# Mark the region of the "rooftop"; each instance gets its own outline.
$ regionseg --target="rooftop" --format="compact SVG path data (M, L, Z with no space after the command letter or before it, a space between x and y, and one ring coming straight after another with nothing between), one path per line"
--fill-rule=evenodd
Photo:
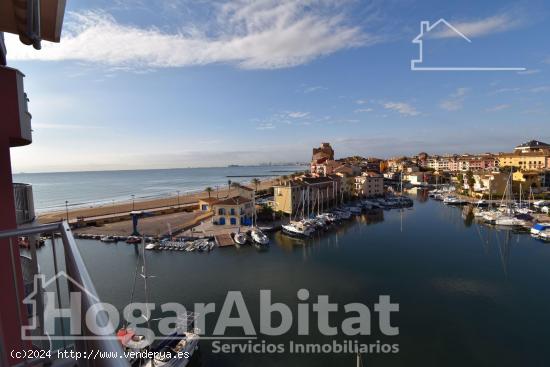
M252 202L252 200L251 199L240 196L235 196L237 197L232 197L218 200L212 203L212 205L238 205L250 202Z

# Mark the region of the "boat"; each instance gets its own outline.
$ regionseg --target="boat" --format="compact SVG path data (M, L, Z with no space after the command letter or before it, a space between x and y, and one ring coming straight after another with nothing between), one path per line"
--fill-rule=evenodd
M117 241L115 237L113 236L104 236L100 238L100 241L106 243L112 243Z
M550 229L550 223L535 223L530 229L530 233L533 235L537 236L542 232L547 230Z
M269 243L269 239L259 228L255 228L250 231L250 233L251 237L254 242L260 245L266 245Z
M243 245L247 243L248 239L245 233L239 232L237 232L233 234L233 239L237 245Z
M129 359L130 364L136 366L157 367L161 366L180 367L186 367L194 353L198 348L200 330L197 329L189 330L190 325L195 322L196 316L193 315L191 321L188 316L193 313L186 313L184 318L185 322L181 322L178 314L175 331L170 334L155 345L152 340L143 335L136 334L137 329L133 329L128 323L124 324L117 332L117 337L126 351L131 351L140 352L145 351L153 353L148 353L146 358ZM134 274L134 288L136 283L136 277L141 276L144 280L145 302L146 308L146 315L149 314L148 302L149 296L147 281L150 276L147 271L145 252L145 242L143 239L142 243L141 254L136 263L136 270ZM150 324L152 320L143 316L147 324L147 328L151 329ZM133 288L130 303L133 303L134 292ZM141 273L137 272L141 264Z
M444 204L451 205L462 205L466 203L466 201L459 198L453 195L447 195L443 200Z
M145 246L146 251L147 250L153 250L157 249L158 245L159 244L154 243L150 243Z
M130 236L126 239L126 243L131 244L136 244L141 242L141 239L137 236Z
M283 225L282 226L283 233L292 236L305 237L309 237L314 232L312 228L301 222L290 222L289 224Z
M337 215L342 219L344 219L346 220L351 218L351 212L347 210L343 209L335 209L334 212Z
M190 357L198 347L198 345L200 338L197 332L186 332L176 337L174 336L167 339L167 342L163 344L163 346L152 351L154 352L154 358L146 361L145 364L140 364L140 366L147 367L159 367L163 366L178 367L186 367L190 360Z
M478 207L484 207L488 206L488 202L487 201L483 199L479 199L479 200L473 202L474 205Z
M495 219L495 224L501 226L522 226L526 225L526 221L515 217L516 216L503 215Z
M545 241L550 241L550 229L546 229L546 230L539 232L538 237L539 238Z

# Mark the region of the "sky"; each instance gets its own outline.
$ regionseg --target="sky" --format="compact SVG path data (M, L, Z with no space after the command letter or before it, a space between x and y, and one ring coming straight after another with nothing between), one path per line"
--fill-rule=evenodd
M296 1L248 0L226 1L134 0L70 0L67 6L60 44L44 42L41 51L20 44L15 36L6 35L8 65L24 72L33 128L33 144L12 149L13 172L29 172L187 167L309 161L312 147L330 141L338 157L357 155L383 157L418 154L421 150L432 154L512 151L513 147L532 138L550 142L550 4L546 1L496 1L386 0L360 1L306 0ZM436 22L442 17L461 34L441 23L422 37L422 67L474 67L525 68L511 71L411 71L411 60L419 58L419 44L411 42L420 34L421 21Z

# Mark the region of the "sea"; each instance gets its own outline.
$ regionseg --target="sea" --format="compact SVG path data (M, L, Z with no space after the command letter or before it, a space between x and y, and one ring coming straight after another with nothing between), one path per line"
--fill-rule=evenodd
M256 166L235 166L208 168L193 168L103 171L36 173L19 173L13 175L13 181L18 182L32 184L36 212L38 213L63 209L67 200L70 208L89 207L111 204L113 200L117 202L130 201L135 194L135 200L153 199L176 195L177 190L182 195L204 190L208 185L214 189L228 186L228 180L245 184L250 182L255 177L262 180L306 170L308 166L298 165L258 165Z
M208 253L163 251L146 251L150 295L149 300L156 305L151 318L161 317L160 304L176 301L192 311L195 303L215 303L215 313L205 314L206 325L197 358L190 366L229 366L234 367L279 366L356 366L356 354L329 347L317 352L295 353L290 348L290 344L330 345L351 340L370 345L398 345L398 351L374 351L362 355L363 365L380 367L409 366L494 366L505 367L549 365L550 315L550 245L532 237L528 233L487 226L476 222L472 215L463 217L461 208L448 206L428 198L425 192L412 195L415 205L410 209L392 209L373 215L357 216L307 240L293 239L280 232L270 233L270 246L263 251L252 246L217 248ZM121 310L130 302L139 248L122 242L112 244L78 238L77 244L100 298ZM228 292L241 292L258 338L226 340L210 339ZM289 331L278 337L260 333L260 290L271 290L271 303L283 303L291 309L294 318ZM368 307L371 313L369 334L347 336L342 331L342 321L358 315L343 308L349 303L360 303ZM324 335L318 331L319 319L313 308L319 296L329 296L329 302L339 305L327 322L338 330L336 335ZM390 324L399 330L395 336L380 333L380 319L374 308L381 295L389 296L391 303L399 303L399 310L391 313ZM298 335L298 305L308 307L310 334ZM49 243L38 251L44 274L51 273L52 249ZM222 352L219 345L260 345L253 351ZM136 286L134 301L142 302L145 298L141 279ZM237 337L245 335L240 327L229 327L223 335ZM262 352L262 345L284 345L280 352ZM306 302L297 297L301 288L309 291ZM273 312L272 326L280 325L281 319ZM243 311L234 306L231 315L236 316Z

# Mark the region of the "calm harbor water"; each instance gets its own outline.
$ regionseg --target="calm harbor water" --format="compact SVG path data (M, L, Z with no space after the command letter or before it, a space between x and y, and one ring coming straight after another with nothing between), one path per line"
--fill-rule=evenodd
M175 195L178 189L183 194L203 189L208 186L214 187L227 185L228 178L236 182L248 182L255 176L261 179L271 177L280 176L307 169L307 167L298 165L280 166L239 166L208 168L192 168L170 169L74 172L40 173L22 173L13 175L14 182L28 183L33 185L34 202L37 212L60 209L64 208L66 199L71 207L78 207L105 204L113 201L126 201L131 200L131 195L135 195L136 199L150 199Z
M462 219L460 209L415 196L415 204L413 209L384 211L382 216L372 218L360 217L307 241L295 241L279 233L273 233L270 249L261 252L252 247L217 249L211 253L163 252L147 252L149 272L157 277L150 280L151 298L155 303L178 302L190 308L197 302L215 302L219 311L228 290L242 291L255 326L259 326L259 289L271 289L273 302L284 302L296 312L298 301L295 293L301 288L309 289L312 300L318 295L327 295L341 306L350 302L362 302L372 310L373 335L358 338L359 342L399 344L399 353L367 355L367 366L549 366L550 314L550 246L529 236L482 226ZM107 244L89 240L78 240L80 249L102 300L121 308L128 303L137 255L134 246L123 243ZM202 340L200 362L205 366L355 366L355 357L351 354L213 354L211 341ZM373 307L379 295L390 295L392 301L400 303L400 312L392 314L392 324L399 327L399 336L381 336ZM318 333L298 337L295 326L283 337L259 337L269 343L328 343L352 338L323 336ZM330 322L337 326L346 315L339 312ZM311 313L310 328L316 330L316 314ZM216 320L207 317L207 329L211 330ZM40 251L44 258L49 252L47 246ZM228 335L241 334L236 329Z

